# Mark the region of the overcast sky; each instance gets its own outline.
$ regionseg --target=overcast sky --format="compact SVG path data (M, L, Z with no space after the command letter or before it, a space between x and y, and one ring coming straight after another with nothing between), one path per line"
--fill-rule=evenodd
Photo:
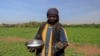
M45 21L47 20L46 13L49 8L54 7L58 9L60 14L59 13L60 17L60 21L61 23L70 24L77 24L92 23L100 23L100 0L0 0L0 22L12 24L13 23L20 23L34 21Z

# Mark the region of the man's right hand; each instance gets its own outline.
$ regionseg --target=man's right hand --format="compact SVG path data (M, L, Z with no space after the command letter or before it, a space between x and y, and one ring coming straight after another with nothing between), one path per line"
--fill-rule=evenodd
M26 44L25 45L28 51L30 52L34 52L35 50L35 48L29 47L26 45L30 42L28 41L24 43Z
M28 51L30 52L34 52L35 50L35 48L29 47L27 47Z

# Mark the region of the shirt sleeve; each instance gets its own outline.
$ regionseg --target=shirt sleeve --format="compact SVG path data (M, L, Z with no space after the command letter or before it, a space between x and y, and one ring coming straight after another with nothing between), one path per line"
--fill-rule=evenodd
M41 25L38 29L37 33L36 31L34 38L35 37L34 39L41 39L40 33L41 31Z
M65 42L68 43L68 39L66 31L63 27L60 31L60 40L61 42Z

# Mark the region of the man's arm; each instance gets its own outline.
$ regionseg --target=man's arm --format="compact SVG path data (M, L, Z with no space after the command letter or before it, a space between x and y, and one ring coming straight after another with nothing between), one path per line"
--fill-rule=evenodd
M63 28L62 28L60 32L60 38L61 42L66 42L68 45L68 38L66 30Z
M59 41L56 45L57 48L61 49L65 49L68 45L68 39L66 31L64 28L61 28L60 33L60 43Z
M44 21L39 28L36 34L34 39L38 39L42 40L42 36L41 35L43 30L46 23ZM34 52L35 50L35 48L27 47L27 48L30 52ZM27 42L24 44L27 45L29 43Z
M28 41L26 42L25 43L25 44L29 52L34 52L35 50L35 48L29 47L26 45L28 44L32 41ZM41 39L40 34L41 26L40 26L34 38L35 39Z

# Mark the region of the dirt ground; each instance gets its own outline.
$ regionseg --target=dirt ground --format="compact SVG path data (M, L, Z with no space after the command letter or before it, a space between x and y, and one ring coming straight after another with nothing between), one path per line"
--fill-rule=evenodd
M84 44L86 45L78 45L78 46L72 43L70 43L68 48L76 48L74 49L78 52L80 52L87 56L88 54L88 56L92 56L98 54L100 54L100 48L95 46L88 45Z
M8 42L25 42L29 40L29 39L22 38L18 37L0 37L0 41L1 40Z
M76 43L69 43L69 47L67 48L76 48L74 49L78 52L80 52L87 56L87 55L90 56L97 54L100 54L100 47L99 47L88 45L84 44L86 45L78 45L78 46L74 44ZM0 40L10 42L25 42L29 40L29 39L22 38L16 37L0 37Z

